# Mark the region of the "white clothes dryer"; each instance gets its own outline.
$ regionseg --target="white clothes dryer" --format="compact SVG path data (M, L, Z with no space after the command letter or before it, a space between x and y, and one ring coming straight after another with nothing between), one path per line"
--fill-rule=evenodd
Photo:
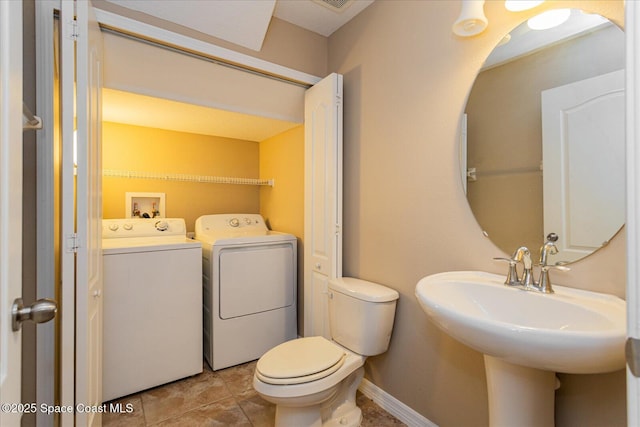
M103 402L202 372L202 292L201 283L202 267L201 242L186 238L186 228L184 219L107 219L103 220L104 303L103 374Z
M217 214L198 217L195 224L195 238L202 243L203 267L203 290L204 356L213 371L257 359L274 346L297 337L297 239L293 235L269 230L260 214Z

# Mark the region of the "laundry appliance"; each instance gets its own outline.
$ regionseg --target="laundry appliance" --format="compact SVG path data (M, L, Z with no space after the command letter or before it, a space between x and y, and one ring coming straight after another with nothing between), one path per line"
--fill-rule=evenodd
M164 218L160 219L103 219L104 300L103 377L103 402L202 372L202 289L201 285L202 265L201 243L186 237L185 219Z
M297 239L293 235L269 230L260 214L216 214L202 216L197 219L195 225L195 238L202 243L202 284L203 288L204 356L211 367L216 370L257 359L274 346L297 337Z

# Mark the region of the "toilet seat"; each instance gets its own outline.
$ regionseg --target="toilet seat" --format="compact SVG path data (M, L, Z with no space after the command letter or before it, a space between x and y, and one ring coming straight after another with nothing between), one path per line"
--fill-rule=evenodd
M308 337L289 341L279 345L264 354L259 360L256 367L256 377L265 383L277 385L288 385L299 384L318 380L326 377L337 371L343 365L347 355L344 349L323 337Z

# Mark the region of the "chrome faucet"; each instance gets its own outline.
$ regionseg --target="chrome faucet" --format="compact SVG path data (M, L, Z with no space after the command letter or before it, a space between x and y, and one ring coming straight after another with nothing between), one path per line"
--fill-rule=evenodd
M555 243L558 239L558 235L555 233L548 233L546 242L545 242L540 249L540 265L541 269L540 274L540 278L537 287L538 290L545 293L553 293L549 276L549 269L555 266L548 266L548 259L549 255L554 255L558 253L558 249ZM559 265L554 267L560 267Z
M511 258L494 258L494 260L505 261L509 263L509 270L505 281L505 285L512 286L522 286L523 282L520 280L517 268L517 263L523 263L525 267L523 274L523 281L526 277L529 281L532 276L532 263L529 249L523 246L516 249Z
M533 290L545 293L554 293L549 276L549 270L553 268L563 271L571 270L567 267L562 265L548 265L549 255L553 255L558 253L558 249L555 243L558 239L557 233L550 233L547 237L547 239L540 249L540 278L538 282L535 281L533 275L533 265L529 249L523 246L518 248L514 253L511 258L493 258L497 260L509 262L509 270L505 281L505 285L517 287L526 290ZM517 263L522 263L524 267L522 280L518 276Z
M540 249L540 266L546 266L548 261L548 255L554 255L558 253L558 249L555 243L558 239L558 235L554 232L547 234L546 241Z

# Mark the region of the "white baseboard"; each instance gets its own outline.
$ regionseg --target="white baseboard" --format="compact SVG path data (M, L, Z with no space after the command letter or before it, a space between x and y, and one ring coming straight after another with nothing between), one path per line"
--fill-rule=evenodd
M366 379L363 379L359 387L359 389L364 395L372 400L379 406L398 419L410 427L439 427L429 420L374 384Z

